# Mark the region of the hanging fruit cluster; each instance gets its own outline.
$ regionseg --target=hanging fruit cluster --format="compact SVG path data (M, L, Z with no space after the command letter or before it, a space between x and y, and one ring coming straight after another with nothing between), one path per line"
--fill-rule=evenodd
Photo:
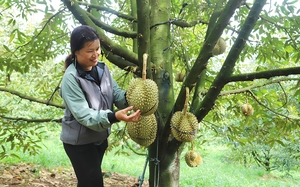
M144 116L140 116L139 120L136 122L128 122L127 125L127 131L132 140L139 144L139 145L147 147L153 143L156 137L157 129L156 119L154 114L150 114L152 115Z
M193 150L190 150L186 152L185 157L185 161L188 166L192 167L196 167L202 164L202 156L201 158L200 154Z
M188 101L189 95L189 89L190 88L186 87L186 97L183 111L178 111L174 113L171 119L171 132L175 139L182 142L189 142L193 141L196 136L198 129L198 125L199 127L198 121L195 115L190 112L187 112Z
M150 79L146 79L146 71L148 54L143 54L143 63L142 78L138 78L131 80L128 86L126 96L129 106L133 106L133 110L141 110L141 116L137 122L127 122L127 131L131 139L137 143L141 145L146 147L152 144L156 138L157 130L157 124L156 119L154 113L158 107L158 86L154 81Z
M242 114L245 116L249 116L253 115L254 111L254 110L251 104L247 103L246 103L241 106Z
M246 103L241 106L241 110L243 115L245 116L249 116L253 115L254 111L254 110L251 104L248 103L248 96L246 92Z
M219 38L212 51L212 55L215 56L219 55L224 53L226 49L226 43L224 39L223 38Z

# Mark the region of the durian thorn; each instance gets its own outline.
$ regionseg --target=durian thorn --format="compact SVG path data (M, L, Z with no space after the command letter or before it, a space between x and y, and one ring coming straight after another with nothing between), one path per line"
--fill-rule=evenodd
M188 105L189 95L189 89L190 88L186 87L186 97L184 106L183 115L186 115Z
M142 76L142 80L145 80L146 79L146 75L147 63L148 54L146 53L144 53L143 56L143 63Z

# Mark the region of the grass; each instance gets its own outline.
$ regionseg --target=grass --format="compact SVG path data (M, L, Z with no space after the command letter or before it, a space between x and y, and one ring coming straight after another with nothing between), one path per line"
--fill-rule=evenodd
M300 186L300 181L295 179L284 177L282 173L271 172L267 172L261 168L255 167L248 168L243 166L239 164L231 164L224 161L224 155L230 151L225 147L209 147L205 150L207 152L203 158L203 163L200 167L192 168L188 167L182 159L181 166L181 177L180 186L189 187L198 187L202 186L209 187L240 187L244 186L251 187L287 187Z
M143 171L145 164L146 157L144 156L140 156L136 155L133 153L129 155L125 156L126 155L116 155L112 152L110 152L105 155L103 162L103 170L125 174L127 174L138 177L142 176ZM148 174L148 166L146 170L145 178L147 178Z
M185 150L181 156L180 171L180 187L245 187L293 187L300 186L300 173L296 171L291 173L292 177L285 176L284 173L276 172L266 172L263 168L259 168L255 166L249 167L245 167L240 164L226 161L226 155L230 155L230 151L226 147L218 146L210 146L198 151L202 156L203 160L203 164L197 167L193 168L187 166L184 160ZM0 162L9 164L24 163L28 163L37 164L49 169L64 167L72 167L65 153L60 140L59 139L59 131L51 131L49 134L49 138L45 139L44 143L48 147L43 147L39 155L32 156L27 154L21 154L20 159L12 157L7 157ZM129 155L116 155L114 149L113 151L106 153L103 162L103 170L112 172L116 172L124 174L128 174L133 176L140 177L143 171L145 163L145 156L140 156L133 153ZM145 179L148 179L148 167L146 167Z

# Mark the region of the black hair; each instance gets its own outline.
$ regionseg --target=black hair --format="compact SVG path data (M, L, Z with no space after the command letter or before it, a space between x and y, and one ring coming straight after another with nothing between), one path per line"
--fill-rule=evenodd
M65 60L65 69L74 61L75 57L75 52L83 48L85 43L99 39L99 36L94 28L91 27L86 25L82 25L77 27L71 32L70 42L71 54L67 56L67 57Z

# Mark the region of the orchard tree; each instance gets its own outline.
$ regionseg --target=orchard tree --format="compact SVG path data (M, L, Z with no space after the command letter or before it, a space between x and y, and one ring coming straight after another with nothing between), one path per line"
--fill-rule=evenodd
M149 148L149 158L156 161L150 163L150 186L179 186L179 161L182 143L173 138L170 128L170 120L174 112L183 110L187 87L194 92L191 101L192 111L200 123L214 106L222 90L233 82L246 81L251 81L255 79L267 79L278 76L284 76L300 73L300 68L294 66L300 57L297 51L298 33L295 18L297 11L293 2L284 1L280 8L278 4L272 5L263 0L257 0L253 2L248 2L239 0L190 2L181 4L177 1L149 1L145 0L122 2L93 1L89 3L64 0L64 3L80 23L89 25L97 29L100 35L102 48L108 60L124 70L136 69L135 73L139 76L142 65L142 55L145 53L149 54L148 77L152 79L157 83L159 91L158 124L159 128L156 141ZM209 62L214 63L214 48L222 36L228 38L228 54L223 56L224 61L218 72L208 69ZM254 64L267 64L271 61L282 62L285 66L258 68L251 68L252 72L243 73L236 65L247 61ZM179 93L175 96L174 85L174 70L177 65L186 73L186 78L181 85ZM195 29L193 33L184 33L191 28ZM123 37L121 41L114 38Z
M300 69L297 65L300 55L298 47L299 43L299 11L297 1L291 0L276 1L256 0L213 0L185 2L166 0L109 1L97 0L85 1L63 0L59 11L47 16L44 24L50 29L46 32L40 32L46 42L36 37L30 40L32 46L54 45L49 47L45 47L45 56L49 58L54 56L47 56L48 50L61 46L61 52L66 52L57 38L50 38L65 34L69 23L90 25L96 29L100 36L102 53L104 57L110 62L121 69L125 73L132 73L137 77L141 77L143 54L148 53L147 74L148 78L156 82L159 92L159 105L156 113L158 129L156 139L148 148L150 186L157 186L170 187L179 186L180 162L182 148L186 143L177 140L172 135L170 122L174 113L183 110L187 93L189 89L189 111L195 115L199 123L207 126L216 127L215 122L219 122L221 127L226 127L231 133L231 138L240 143L247 141L252 141L255 136L255 131L247 134L243 130L250 128L251 124L260 123L258 130L263 130L264 124L268 124L270 144L277 142L278 134L283 133L287 134L291 129L296 129L299 119L297 105L287 105L285 91L292 88L297 90ZM254 114L250 111L247 119L241 117L239 105L252 103L255 110ZM7 57L4 62L1 58L0 67L9 69L11 62L18 63L17 59ZM223 116L222 110L228 110L227 117L231 113L238 126ZM205 132L200 128L195 142L200 141L201 137ZM29 67L46 59L39 59L28 64ZM38 1L47 5L45 11L49 11L50 5L45 1ZM5 45L5 50L8 54L12 50ZM68 42L68 36L64 35L64 41ZM71 13L75 21L70 19L69 13ZM54 49L53 55L59 55ZM223 125L221 121L226 121L227 125ZM248 134L253 138L247 139ZM244 136L239 138L240 133Z
M60 123L62 114L64 108L56 88L59 84L63 71L63 65L54 60L59 55L69 53L66 49L68 34L68 27L66 19L70 19L63 14L63 9L56 11L47 1L37 1L43 4L31 1L0 1L0 68L0 142L1 146L0 151L0 159L13 156L19 157L15 152L23 152L31 155L38 154L41 147L41 143L47 134L46 124L51 128L55 124Z

